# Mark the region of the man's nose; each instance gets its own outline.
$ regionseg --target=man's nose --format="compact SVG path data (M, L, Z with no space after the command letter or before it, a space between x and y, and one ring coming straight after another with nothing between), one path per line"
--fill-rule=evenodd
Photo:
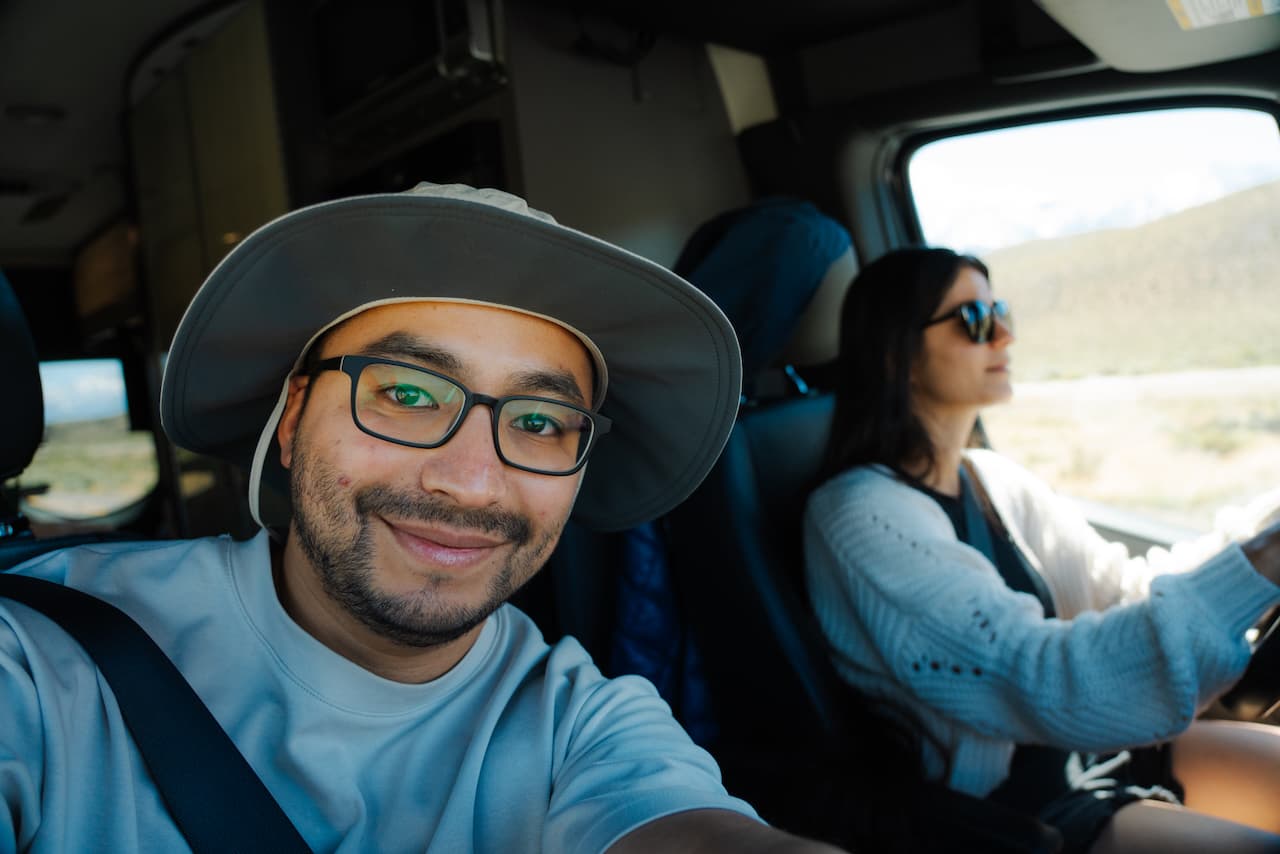
M424 455L420 470L420 482L424 491L447 495L459 505L479 507L491 505L501 496L505 488L506 466L499 457L493 439L491 409L486 405L476 405L471 409L448 442L439 448L421 451Z

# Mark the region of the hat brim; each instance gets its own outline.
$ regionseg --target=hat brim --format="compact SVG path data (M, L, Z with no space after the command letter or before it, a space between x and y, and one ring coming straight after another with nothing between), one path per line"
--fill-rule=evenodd
M184 315L167 358L160 402L162 424L175 444L249 468L259 436L279 396L281 384L310 337L337 317L371 301L410 298L474 300L509 306L555 318L589 336L608 365L609 389L601 410L614 424L593 452L573 514L583 525L602 530L620 530L656 518L680 503L702 481L723 448L736 414L742 380L737 340L724 314L701 292L663 267L573 229L488 205L441 198L398 194L348 198L301 209L267 224L242 241L209 276ZM287 507L287 479L274 452L265 462L263 484L286 493L263 504ZM270 526L288 519L263 519Z

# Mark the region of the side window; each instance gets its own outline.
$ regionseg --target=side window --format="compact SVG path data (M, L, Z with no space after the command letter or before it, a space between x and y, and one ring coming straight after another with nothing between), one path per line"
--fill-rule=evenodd
M39 536L121 528L137 518L158 481L155 441L150 431L130 431L123 371L119 359L86 359L42 362L40 370L45 409L45 435L33 461L21 476L22 509Z
M993 290L1012 304L1015 326L1013 403L984 411L983 422L992 445L1031 468L1062 492L1082 500L1104 527L1137 530L1145 521L1155 540L1211 528L1216 510L1280 485L1280 137L1275 116L1255 110L1214 108L1164 110L1046 123L948 138L921 147L909 160L908 179L926 241L981 256L990 266Z

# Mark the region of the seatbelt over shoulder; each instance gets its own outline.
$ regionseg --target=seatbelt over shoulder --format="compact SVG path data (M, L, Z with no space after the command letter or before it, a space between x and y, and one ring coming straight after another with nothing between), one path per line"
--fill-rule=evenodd
M0 596L18 601L55 621L88 652L112 688L123 718L176 825L197 854L223 852L272 852L310 854L306 843L239 750L173 663L133 619L112 605L83 592L50 581L0 572Z
M975 486L964 465L959 468L959 475L961 483L961 496L968 544L980 552L995 566L997 562L986 518L975 491Z
M980 491L982 487L966 463L960 466L961 493L966 531L965 541L988 559L1010 588L1034 595L1041 603L1046 617L1055 617L1057 612L1051 592L1038 570L1032 567L1018 545L1010 540L1012 559L1016 561L1016 566L1007 565L998 559L992 539L990 523L999 526L998 530L1003 531L1003 525L994 509Z

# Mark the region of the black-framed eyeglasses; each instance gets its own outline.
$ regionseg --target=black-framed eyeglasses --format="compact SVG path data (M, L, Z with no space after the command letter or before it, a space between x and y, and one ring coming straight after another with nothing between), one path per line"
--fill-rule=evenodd
M978 300L964 302L950 311L923 324L922 329L944 322L954 317L959 319L963 325L968 336L973 343L980 344L986 343L994 337L996 321L1001 321L1007 328L1012 329L1011 309L1007 301L1000 299L989 303Z
M530 395L491 396L472 392L456 380L427 368L378 357L346 355L318 361L310 372L312 376L332 369L349 375L351 382L351 413L356 426L368 435L404 446L427 449L440 447L451 439L474 405L483 404L490 407L494 448L502 462L520 470L555 476L572 475L582 468L597 439L609 431L612 421L600 414L560 400Z

